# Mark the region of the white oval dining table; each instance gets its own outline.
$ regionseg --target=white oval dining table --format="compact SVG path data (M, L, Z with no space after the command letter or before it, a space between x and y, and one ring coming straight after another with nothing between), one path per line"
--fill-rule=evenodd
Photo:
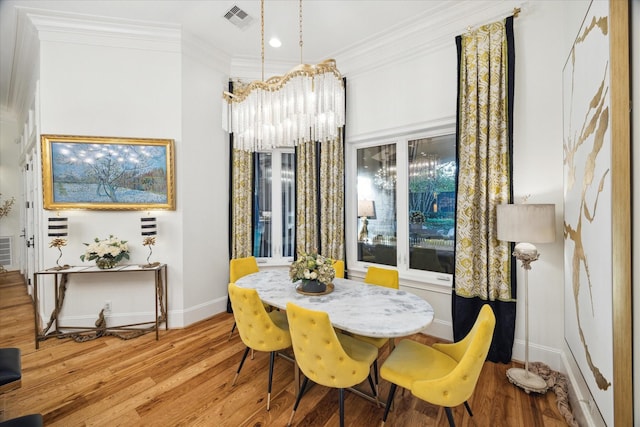
M356 334L372 337L394 338L407 336L421 331L432 323L434 316L434 311L431 305L419 296L403 290L398 290L347 279L335 278L333 282L334 289L330 294L315 296L303 295L296 291L296 284L292 283L287 269L269 269L245 276L235 282L238 287L256 289L262 301L274 307L285 309L289 301L305 308L327 312L334 327Z

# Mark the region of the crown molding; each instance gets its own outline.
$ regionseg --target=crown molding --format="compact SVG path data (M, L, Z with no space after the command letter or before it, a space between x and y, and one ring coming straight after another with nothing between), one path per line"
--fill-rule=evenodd
M461 2L459 7L454 9L444 4L440 5L440 9L432 9L407 21L403 22L359 43L346 47L332 55L338 62L339 67L342 73L350 77L389 65L390 63L407 61L423 56L428 53L446 48L455 48L455 37L465 32L469 27L474 28L512 15L514 8L523 6L528 0L509 0L504 2L484 1L469 1Z
M34 98L37 81L39 77L39 44L37 31L22 9L18 9L17 18L16 35L13 66L12 68L8 91L8 105L14 105L13 113L19 122L27 116L31 103Z
M37 31L40 41L48 41L78 43L106 46L180 52L182 31L180 25L161 23L155 23L131 20L116 19L107 17L34 9L23 8L19 13L25 13Z
M184 31L182 40L183 54L190 57L194 60L202 63L209 68L213 69L229 77L231 67L232 57L221 50L186 31Z

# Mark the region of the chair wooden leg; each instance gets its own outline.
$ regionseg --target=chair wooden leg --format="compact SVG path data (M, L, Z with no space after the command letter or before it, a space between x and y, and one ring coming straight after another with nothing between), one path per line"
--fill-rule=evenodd
M340 387L339 392L339 403L340 423L340 427L344 427L344 389Z
M246 348L235 376L233 380L232 385L236 385L235 384L240 372L243 365L250 349L248 346L247 348Z
M455 427L455 424L452 413L451 408L447 407L445 407L445 411L449 422L450 427Z
M230 341L233 333L236 327L236 324L235 321L230 332L228 339L228 341Z
M473 417L473 414L469 405L467 401L464 402L465 407L467 410L468 414L472 417Z
M397 386L396 384L392 383L391 384L391 385L386 405L385 410L383 417L383 424L385 423L390 409Z
M287 424L288 427L291 426L294 416L302 396L306 387L308 380L309 379L305 376L297 396L296 401L293 408L292 413L289 420Z
M274 351L270 353L269 379L268 386L267 408L267 411L271 410L270 409L270 402L272 386L272 379L276 352Z

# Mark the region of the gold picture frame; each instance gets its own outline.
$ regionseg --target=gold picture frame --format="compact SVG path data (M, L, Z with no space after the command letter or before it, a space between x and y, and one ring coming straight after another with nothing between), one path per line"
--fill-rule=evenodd
M55 135L41 135L43 198L44 209L55 210L79 209L98 210L175 210L174 139L162 139Z

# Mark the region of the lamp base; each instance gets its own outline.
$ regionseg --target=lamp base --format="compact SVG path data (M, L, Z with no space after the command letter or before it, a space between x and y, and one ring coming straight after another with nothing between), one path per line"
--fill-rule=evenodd
M525 390L527 394L534 392L544 394L548 388L546 382L538 375L524 369L518 368L509 368L506 374L510 382Z
M142 265L144 264L139 265L140 268L154 268L160 265L160 262L154 262Z

